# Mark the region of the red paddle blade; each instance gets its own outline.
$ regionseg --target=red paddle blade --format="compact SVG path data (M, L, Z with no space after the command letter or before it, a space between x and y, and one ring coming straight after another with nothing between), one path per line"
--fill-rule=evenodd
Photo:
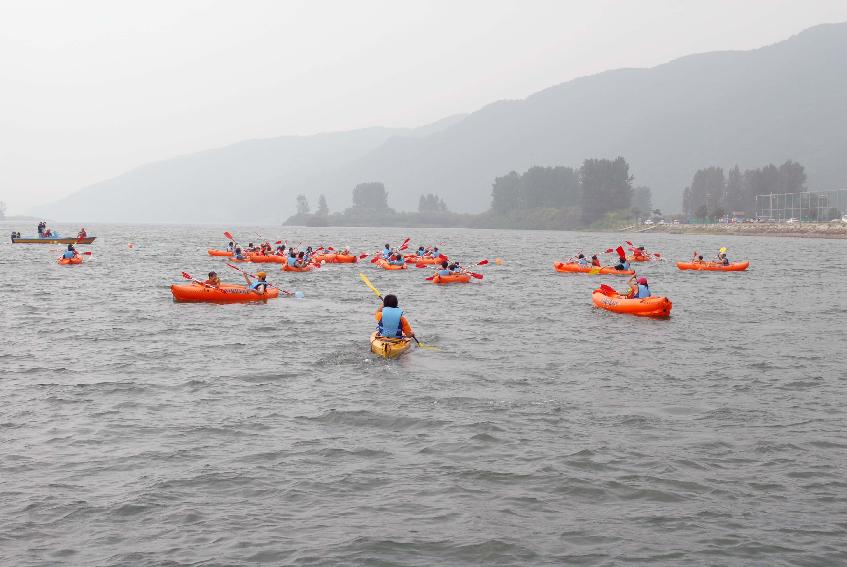
M625 255L626 255L624 250L623 247L620 246L616 248L616 252L618 253L620 257L625 257Z
M410 238L406 238L401 244L401 246L407 246L409 241L410 241Z
M654 252L653 255L658 258L661 257L661 254L657 252Z
M368 253L361 253L358 258L360 260L366 258L368 255Z
M630 246L634 246L632 242L627 240L626 242L625 240L626 244L628 244Z
M475 273L471 272L467 272L468 274L477 279L481 279L480 280L484 278L483 274Z
M426 268L427 266L428 265L421 263L417 263L415 267L418 268Z
M424 279L427 281L432 281L434 278L434 276L431 276Z
M609 248L605 250L606 251L604 252L608 254L613 252L613 249L611 248Z
M231 234L230 232L226 231L222 234L229 240L233 241L235 240Z
M193 278L192 276L185 272L181 272L182 277L185 279L192 280Z
M487 265L489 262L489 260L485 259L477 263L477 265Z
M334 251L334 248L330 246L330 247L327 248L327 250L332 251Z
M379 256L376 256L369 262L372 263L372 264L377 262L379 258Z
M92 252L88 251L80 253L83 255L91 256L92 254Z
M599 290L602 293L606 295L617 295L617 291L613 288L609 286L606 284L601 284Z
M274 243L277 245L279 245L283 243L281 242L283 241L279 240Z

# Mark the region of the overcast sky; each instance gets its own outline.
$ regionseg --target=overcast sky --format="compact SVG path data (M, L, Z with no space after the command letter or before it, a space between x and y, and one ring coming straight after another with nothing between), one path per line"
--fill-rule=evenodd
M770 0L508 1L252 1L75 1L0 0L0 196L14 214L150 161L248 139L373 126L418 126L455 113L472 111L496 99L517 98L576 77L618 67L651 66L694 52L753 48L776 42L818 23L847 20L847 0L789 1Z

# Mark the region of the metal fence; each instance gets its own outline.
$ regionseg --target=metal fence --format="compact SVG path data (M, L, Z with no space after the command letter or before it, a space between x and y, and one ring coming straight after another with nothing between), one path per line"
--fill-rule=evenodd
M825 222L836 219L840 219L842 215L847 214L847 188L843 190L793 193L778 193L758 195L756 199L755 207L757 219L774 222L785 222L789 220L794 220L804 222Z

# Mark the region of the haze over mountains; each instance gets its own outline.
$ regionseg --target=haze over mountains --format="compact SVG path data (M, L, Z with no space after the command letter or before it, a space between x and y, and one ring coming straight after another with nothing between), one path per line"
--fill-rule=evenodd
M847 111L847 23L819 25L777 44L750 51L709 53L689 56L653 68L614 70L560 84L520 100L496 102L468 115L451 117L418 129L373 128L347 132L253 140L146 165L94 185L36 211L40 215L62 220L150 222L278 222L294 212L296 194L305 193L314 208L319 194L325 194L332 211L350 206L352 187L363 181L384 181L392 208L414 210L422 193L438 193L455 212L479 212L489 207L492 180L510 170L522 171L533 165L578 165L584 158L625 156L639 185L652 187L654 204L666 211L680 211L682 191L696 169L710 165L752 167L793 159L805 165L810 189L822 190L847 187Z

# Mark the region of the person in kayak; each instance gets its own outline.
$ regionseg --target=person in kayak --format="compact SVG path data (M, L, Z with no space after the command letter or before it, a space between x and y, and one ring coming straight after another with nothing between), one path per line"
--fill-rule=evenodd
M230 241L227 246L227 250L230 252L234 252L235 248L235 245L233 241Z
M286 245L282 244L281 245L277 245L275 253L275 255L280 256L285 256L285 246Z
M384 296L383 305L375 313L375 318L378 324L377 329L378 336L389 338L415 337L415 335L408 321L404 315L402 310L398 307L398 300L396 295L391 294Z
M584 254L580 253L577 258L576 263L578 263L580 267L588 267L592 264L585 258Z
M591 266L596 267L602 267L602 265L597 255L596 254L591 256Z
M391 265L395 265L400 266L405 265L405 261L401 255L402 254L396 253L387 261Z
M235 259L241 260L245 260L246 259L240 246L236 245L233 254Z
M453 274L461 273L463 270L461 266L458 262L453 262L455 263L450 264L449 269Z
M286 262L288 267L296 267L297 259L297 257L294 249L289 247L287 260Z
M719 251L717 255L717 260L725 266L730 264L730 262L727 255L727 249L723 247L718 250Z
M203 282L205 285L218 288L221 284L221 280L214 270L208 273L208 279Z
M307 258L306 260L305 252L301 251L297 255L295 263L295 267L300 268L305 268L308 263Z
M619 263L615 267L616 271L617 270L627 271L631 269L630 261L624 256L619 256Z
M78 252L74 248L73 244L68 244L67 250L65 251L64 252L62 257L65 259L72 259L78 256Z
M437 271L437 275L442 276L447 276L452 275L452 271L448 262L448 261L444 260L441 264L441 268Z
M87 232L85 228L83 226L78 233L78 239L82 239L87 238Z
M437 258L441 256L442 255L437 246L434 246L430 252L429 255L432 257Z
M651 293L649 287L647 278L643 277L636 278L634 274L628 282L629 288L628 292L624 296L628 298L641 299L651 297Z
M424 257L426 253L426 250L424 246L422 245L420 245L416 252L416 255L419 257Z
M387 260L391 259L392 251L388 243L386 243L382 252L383 259Z
M250 277L245 273L243 274L247 283L249 288L253 291L257 293L262 294L266 293L267 288L271 286L266 280L267 276L265 272L261 271L256 274L257 279L255 282L251 282Z

